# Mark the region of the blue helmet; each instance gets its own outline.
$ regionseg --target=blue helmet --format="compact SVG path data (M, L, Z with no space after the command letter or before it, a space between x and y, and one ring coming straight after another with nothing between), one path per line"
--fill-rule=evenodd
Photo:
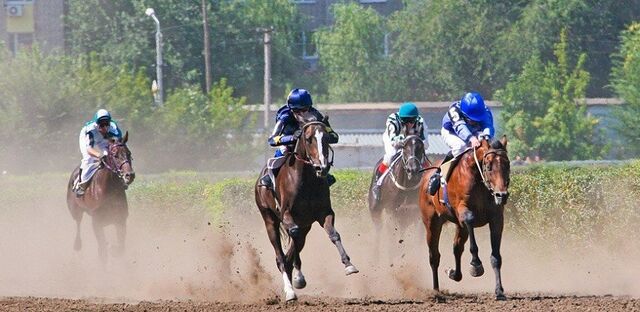
M460 108L463 113L470 119L474 121L481 121L486 117L487 113L487 108L482 97L479 93L475 92L470 92L463 96L460 102Z
M112 118L110 113L106 110L104 109L100 109L95 113L94 117L94 121L99 124L100 122L104 121L111 122Z
M288 107L293 110L306 109L312 107L312 101L310 93L304 89L299 89L297 88L292 90L288 96L287 103Z
M410 102L404 102L400 107L398 112L398 116L399 116L402 122L412 121L415 122L415 121L419 115L419 111L417 107L414 103Z

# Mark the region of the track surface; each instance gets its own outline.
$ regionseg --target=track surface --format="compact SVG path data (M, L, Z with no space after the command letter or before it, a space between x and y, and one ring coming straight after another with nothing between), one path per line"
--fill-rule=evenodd
M640 311L640 299L634 299L626 297L600 296L550 296L530 294L515 294L506 301L499 302L494 300L489 294L482 295L458 295L432 296L423 300L389 300L367 299L341 299L329 297L310 297L304 296L296 302L287 304L282 303L276 298L258 303L246 304L211 302L179 301L165 301L130 303L103 303L104 299L93 299L77 300L25 297L13 297L0 299L0 310L5 311L147 311L232 311L236 312L251 311L401 311L428 311L432 310L443 311L599 311Z

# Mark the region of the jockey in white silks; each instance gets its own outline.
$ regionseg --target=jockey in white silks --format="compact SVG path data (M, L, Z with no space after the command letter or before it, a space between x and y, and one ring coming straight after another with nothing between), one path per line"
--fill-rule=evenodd
M78 196L83 195L90 179L100 167L101 159L107 156L108 152L109 139L113 138L122 139L122 134L115 121L112 120L111 115L106 109L99 109L96 113L91 121L87 122L80 132L79 137L79 145L82 156L79 175L80 179L74 189Z
M406 102L401 105L398 111L389 115L386 122L386 128L383 134L383 140L385 152L383 159L376 171L376 182L372 189L375 201L380 198L380 187L389 170L388 169L394 156L399 153L403 142L406 137L410 135L417 135L424 143L425 152L428 147L428 143L424 134L424 131L426 127L417 107L414 103Z

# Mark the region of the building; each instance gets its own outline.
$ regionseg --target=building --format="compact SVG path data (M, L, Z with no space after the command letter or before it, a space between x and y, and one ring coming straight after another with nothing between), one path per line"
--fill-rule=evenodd
M22 48L31 46L36 42L44 52L64 51L65 47L64 24L63 17L66 9L65 0L1 0L3 5L0 15L0 41L4 42L7 48L14 54Z

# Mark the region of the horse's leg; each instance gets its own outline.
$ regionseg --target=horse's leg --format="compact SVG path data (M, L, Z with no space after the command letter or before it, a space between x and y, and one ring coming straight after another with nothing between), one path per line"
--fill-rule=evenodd
M126 220L122 220L115 223L118 244L114 249L113 247L113 252L115 256L121 256L124 252L125 248L126 232Z
M113 250L114 256L120 256L125 252L126 236L127 230L126 226L128 211L128 206L125 198L124 201L119 207L118 211L120 214L119 218L116 220L115 224L118 244Z
M491 220L489 224L490 228L490 234L492 250L491 257L491 263L495 274L496 284L495 290L496 296L496 300L506 300L503 289L501 279L501 271L502 260L500 252L502 234L503 230L504 222L503 213L497 213L497 215Z
M473 223L473 214L468 210L463 213L464 224L469 234L470 246L470 251L472 255L471 265L470 270L470 275L474 277L478 277L484 275L484 269L481 261L478 255L478 248L477 243L475 237Z
M297 300L296 294L293 289L289 275L287 274L285 256L283 252L280 234L280 222L271 210L267 208L260 209L269 239L274 249L276 256L276 264L282 275L284 285L285 299L287 301Z
M303 289L306 285L306 280L301 270L301 261L300 252L304 247L306 239L306 236L311 228L311 225L306 227L300 227L300 234L295 238L293 238L293 244L290 246L286 256L288 263L293 263L292 272L290 276L292 277L293 286L298 289Z
M442 228L442 222L439 217L435 215L435 210L432 215L427 217L423 222L425 226L426 232L426 238L429 251L429 261L432 272L432 282L434 290L439 290L438 269L440 263L439 242L441 232Z
M453 248L455 261L455 270L449 269L446 272L450 279L458 282L462 279L461 266L461 256L464 250L464 245L468 237L468 232L465 228L458 224L456 227L456 233L454 239L454 244Z
M101 263L105 268L107 261L107 249L103 223L99 221L100 216L92 216L92 225L93 229L98 245L98 253Z
M374 227L375 232L373 250L373 254L374 260L377 264L379 262L381 233L383 228L382 213L382 209L380 204L376 201L371 207L370 205L370 211L372 220Z
M337 248L340 254L342 262L345 266L345 272L347 276L354 273L358 273L359 271L355 266L351 264L350 259L343 247L339 233L336 230L334 226L334 216L333 211L325 216L324 220L322 220L321 224L327 233L330 239L334 244Z
M74 245L74 250L77 251L81 250L82 246L81 236L80 231L81 233L81 223L83 216L83 212L79 207L75 206L72 209L73 211L72 215L76 222L76 233Z

